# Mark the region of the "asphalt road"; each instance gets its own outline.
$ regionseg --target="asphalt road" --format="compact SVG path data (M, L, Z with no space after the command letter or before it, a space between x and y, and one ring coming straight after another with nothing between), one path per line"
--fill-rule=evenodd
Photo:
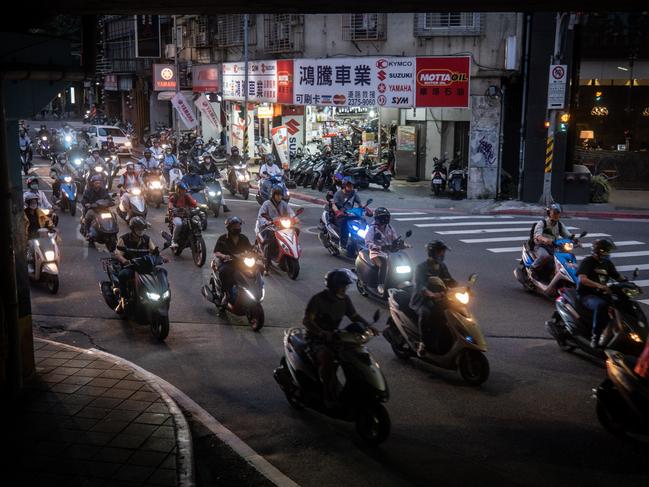
M96 346L131 360L177 386L294 480L305 486L498 485L649 485L647 446L620 441L606 433L597 422L592 391L606 375L603 366L577 353L562 353L542 325L552 314L552 302L524 292L511 275L519 252L504 249L520 246L534 217L488 218L426 210L428 200L408 201L408 206L394 208L393 223L403 233L412 228L413 260L422 260L426 241L442 237L452 248L446 259L455 278L465 280L472 271L479 274L475 297L471 305L488 339L491 376L481 388L465 386L457 374L412 361L399 362L382 336L368 344L383 369L392 393L387 405L392 421L392 434L378 450L367 449L356 437L353 425L330 420L316 413L293 411L271 376L281 357L283 330L300 324L307 299L322 288L326 271L352 263L328 255L308 228L316 225L321 211L316 205L304 204L302 270L296 282L274 273L266 279L266 328L255 334L242 320L217 318L214 308L199 293L208 276L208 265L198 270L187 251L167 264L172 291L170 335L163 345L152 341L148 328L118 319L102 300L98 283L104 278L99 260L107 255L103 248L89 249L78 233L78 218L60 215L63 250L61 285L56 297L34 285L32 299L36 332L82 346ZM594 233L606 233L624 244L617 251L630 254L613 258L619 266L641 267L640 284L649 287L649 221L567 220L567 224ZM254 199L228 201L233 213L245 219L244 232L251 238L258 206ZM350 291L358 310L369 318L377 307L383 309L382 323L388 317L382 305ZM205 236L209 251L223 228L223 217L211 218ZM165 212L151 209L152 236L159 241ZM381 202L381 191L373 191L374 207Z

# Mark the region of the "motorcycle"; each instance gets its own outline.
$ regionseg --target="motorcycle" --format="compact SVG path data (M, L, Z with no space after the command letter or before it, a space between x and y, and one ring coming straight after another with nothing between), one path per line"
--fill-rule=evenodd
M605 430L617 436L624 436L628 434L639 435L649 438L649 381L637 375L634 370L636 359L612 350L606 350L607 359L606 363L608 376L596 390L596 412L598 419Z
M446 185L447 173L444 163L445 163L445 158L441 159L441 160L434 156L434 168L431 175L431 189L435 196L439 196L445 189Z
M127 223L134 217L138 216L146 219L148 211L145 199L142 193L142 189L139 187L133 187L123 191L127 194L126 198L129 204L126 204L121 198L116 210L119 216Z
M393 288L402 289L411 285L411 281L413 272L413 266L410 257L402 250L406 248L403 238L399 237L386 249L388 258L386 264L388 269L384 286L384 292L380 293L377 287L379 285L378 278L378 267L373 264L369 257L369 251L365 248L358 253L355 263L355 267L354 271L357 276L356 284L359 291L365 297L371 296L375 298L384 299L388 298L387 290ZM406 231L406 239L412 235L412 230Z
M174 251L174 255L179 256L185 248L190 248L193 260L197 267L203 267L206 257L206 245L202 235L201 211L197 209L188 210L184 208L175 208L165 220L169 225L170 231L172 235L174 230L173 219L173 215L181 218L183 222L183 230L178 241L178 246Z
M38 236L30 241L33 248L34 258L33 268L28 265L28 274L31 281L38 282L42 282L46 284L48 291L52 294L57 294L59 287L60 254L56 238L56 232L49 232L47 228L40 228L38 231Z
M364 216L370 212L367 206L372 203L373 199L369 199L364 207L345 210L345 217L347 220L348 238L347 239L346 256L355 259L359 250L365 246L365 237L368 230L368 226ZM333 197L330 191L327 195L327 203L323 211L318 227L319 232L318 237L323 246L334 256L340 255L339 236L340 231L335 223L331 201Z
M485 382L489 375L490 369L488 360L484 354L487 350L487 344L475 317L468 307L473 286L477 279L477 274L472 274L469 278L467 286L446 289L444 298L435 303L442 309L446 319L444 323L437 323L436 333L437 345L433 350L426 349L421 361L449 370L458 370L464 381L471 385L479 385ZM400 289L388 289L390 315L382 335L390 344L393 351L398 358L405 361L416 355L417 343L421 341L418 323L418 315L410 306L412 288L406 290ZM440 279L438 285L443 283Z
M78 194L78 190L77 185L73 176L69 174L63 174L56 176L60 183L60 196L57 205L63 211L69 210L70 216L74 217L76 213L76 206Z
M215 305L222 315L226 310L238 316L245 316L254 331L260 331L264 324L264 311L261 303L265 295L264 284L262 276L263 262L258 253L248 252L232 256L236 271L234 277L235 285L224 301L223 295L227 291L223 289L218 270L216 258L213 259L210 266L211 270L209 284L202 286L202 293L204 297Z
M292 328L284 333L284 355L274 373L274 378L284 393L290 405L297 410L302 410L307 407L333 418L355 423L357 433L368 445L375 446L386 440L390 432L391 424L389 415L382 403L387 402L389 395L386 379L376 360L365 345L375 336L373 330L359 323L351 323L346 328L335 331L332 343L337 352L337 362L341 367L344 377L343 384L336 374L339 390L337 403L332 407L325 405L322 386L316 366L313 361L303 328ZM378 321L381 313L377 310L374 315L374 322Z
M355 187L364 189L369 187L370 183L376 184L381 186L387 190L391 183L391 174L386 163L375 167L373 167L366 165L347 169L342 173L345 175L351 177Z
M290 200L290 193L285 184L283 176L273 176L268 179L268 183L265 185L263 180L259 182L258 187L258 192L256 196L257 202L261 205L267 200L268 200L272 191L275 187L279 187L282 191L283 195L283 200L288 203Z
M467 186L467 173L465 169L454 169L449 172L448 178L447 189L450 194L452 199L460 199L466 194Z
M37 145L37 151L40 156L46 159L50 157L50 147L49 136L44 135L39 137Z
M27 176L29 172L29 171L33 166L29 156L29 149L30 148L27 147L19 149L22 169L25 176Z
M100 175L104 182L104 186L107 190L110 186L111 174L108 169L104 165L100 164L96 164L92 168L88 167L85 173L84 178L85 185L89 184L90 178L96 175Z
M89 234L85 233L84 215L81 220L80 232L85 237L87 237L90 245L97 243L104 244L111 253L115 250L117 243L117 234L119 230L117 219L111 209L115 204L112 200L104 199L92 204L88 207L96 211L96 217L92 223Z
M642 290L635 284L631 282L613 282L608 284L610 295L609 314L611 321L602 333L600 344L606 348L637 357L641 354L648 335L647 317L634 299L641 294ZM564 351L571 351L578 348L590 355L600 358L605 358L602 349L593 349L590 345L592 330L592 312L582 305L575 288L564 288L559 291L559 296L555 302L555 310L551 320L546 321L545 325L547 330L555 339L560 349ZM635 270L634 277L639 273Z
M239 192L245 201L249 198L249 187L250 175L248 171L246 162L241 164L228 166L227 171L227 188L233 196Z
M278 218L273 221L262 228L257 221L255 229L258 250L263 254L264 243L261 236L262 232L269 227L272 227L277 243L274 255L271 255L269 265L275 265L279 270L286 271L289 277L294 280L297 279L300 269L299 258L301 254L301 247L299 243L298 236L299 232L295 228L299 221L298 216L303 213L304 208L298 208L292 218L286 217Z
M165 185L165 181L162 172L159 168L146 170L143 176L144 188L144 194L146 202L150 205L156 205L154 206L159 209L164 200L163 197L163 192Z
M212 212L215 217L219 216L221 210L222 192L221 184L219 180L216 176L216 174L207 174L202 176L205 183L205 187L203 193L207 203L207 208Z
M165 262L159 254L150 254L149 250L127 249L131 252L144 255L132 259L125 267L135 270L135 276L129 287L129 294L125 296L126 304L122 317L131 318L141 323L148 323L153 337L159 341L165 340L169 332L169 321L170 289L166 270L159 267ZM112 258L101 259L103 268L107 275L108 279L100 283L100 288L106 304L112 309L116 309L119 298L119 285L118 274L123 267ZM169 246L167 241L164 248Z
M534 277L532 271L532 266L536 258L534 251L530 246L533 237L523 245L522 253L522 257L514 271L514 275L528 292L533 292L538 291L547 296L553 297L561 287L576 287L578 280L576 273L577 271L577 261L573 251L575 246L579 246L579 240L586 236L588 232L583 232L576 238L573 234L569 239L563 238L555 240L553 244L555 250L553 254L554 260L554 268L550 276L548 270L544 270L545 275L540 276L540 280Z
M176 184L181 181L184 175L180 164L174 164L172 168L169 171L169 184L168 186L169 192L175 192Z

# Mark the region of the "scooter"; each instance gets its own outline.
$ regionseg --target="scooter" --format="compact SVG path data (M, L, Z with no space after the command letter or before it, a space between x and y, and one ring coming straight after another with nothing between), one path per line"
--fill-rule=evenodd
M160 169L154 169L146 170L143 176L144 188L144 194L146 202L150 205L154 205L156 208L160 208L161 204L164 202L163 195L165 184L164 178Z
M174 166L170 169L169 174L169 192L176 192L176 184L181 181L184 175L180 164L174 164Z
M637 375L634 370L636 363L636 358L611 350L606 350L607 359L606 363L608 376L596 390L596 412L598 419L605 430L617 436L624 436L628 434L639 435L649 438L649 381Z
M447 188L447 192L451 195L451 199L460 199L466 194L467 184L467 173L465 169L455 169L450 171L448 175Z
M388 298L387 290L393 288L402 289L411 285L411 281L413 272L413 265L409 256L402 250L406 248L403 238L399 237L390 247L385 249L388 256L386 264L388 269L383 293L379 292L378 287L379 284L378 267L371 262L368 249L364 248L359 252L355 262L355 267L354 271L357 276L356 284L359 292L366 297L370 296L376 298L384 300ZM412 235L412 230L406 231L406 239Z
M115 204L112 200L104 199L90 205L90 208L95 210L96 216L90 228L89 235L86 235L84 230L85 226L84 222L85 214L81 221L80 231L83 236L88 238L89 245L94 246L95 243L104 244L111 253L115 250L117 243L117 234L119 230L117 219L111 209Z
M257 243L256 244L261 254L263 254L263 249L265 244L262 238L262 232L268 227L272 227L277 243L275 251L267 265L273 265L278 269L282 271L286 271L289 277L294 280L297 279L300 269L299 258L301 254L301 248L298 237L299 231L295 228L299 221L298 216L303 213L304 208L298 208L292 218L287 217L277 218L273 222L262 228L256 223L255 230Z
M391 426L389 415L382 403L387 402L389 396L388 385L379 364L365 345L375 336L373 330L360 323L351 323L345 328L336 331L332 343L337 352L337 362L342 369L345 380L341 382L337 374L338 388L338 400L333 407L327 407L323 395L323 388L316 366L313 361L303 328L292 328L284 333L284 355L274 373L274 377L292 407L298 410L302 410L307 407L333 418L355 423L357 433L368 445L375 446L387 439ZM377 310L374 315L374 322L378 321L381 313Z
M444 165L445 161L445 158L441 160L434 156L434 168L431 175L431 189L435 196L439 196L445 189L447 176L447 171Z
M559 288L566 287L576 287L578 279L576 274L577 270L577 261L573 251L575 246L579 246L579 240L586 236L588 232L582 232L578 237L572 236L568 239L562 238L554 241L554 268L550 276L546 269L545 275L542 275L540 280L535 278L532 272L532 266L536 258L534 251L530 246L531 239L523 245L522 253L522 257L514 271L514 275L528 292L533 292L537 291L549 297L555 297Z
M135 270L135 277L131 284L129 295L125 297L127 303L122 317L131 318L142 324L149 324L152 335L156 340L161 341L165 340L169 333L169 321L170 289L166 270L160 267L164 262L159 254L150 254L148 250L128 249L132 252L143 255L133 259L125 266ZM118 274L122 267L112 258L101 259L103 268L109 279L100 283L100 288L106 304L112 309L116 309L119 298L119 285ZM167 240L163 250L170 246Z
M233 256L233 264L236 269L234 279L235 285L229 294L223 289L218 270L216 257L212 260L209 284L202 286L202 295L216 306L220 314L224 314L226 310L238 316L245 316L254 331L260 331L264 324L264 311L262 305L265 294L262 272L264 266L263 260L259 254L252 252Z
M28 175L29 171L33 165L29 157L29 148L25 147L27 148L21 148L19 149L22 168L23 172L25 176Z
M59 180L60 186L60 194L59 199L57 202L58 207L63 211L69 210L70 216L75 216L76 212L76 207L78 192L77 184L74 177L69 174L56 175L54 172L54 176Z
M127 223L134 217L138 216L146 219L148 211L145 199L142 193L142 189L139 187L133 187L125 190L128 203L127 205L121 197L116 210L119 216Z
M268 200L272 191L275 187L279 187L282 191L283 196L283 200L288 203L290 200L290 193L285 184L283 176L273 176L268 180L270 184L264 184L264 181L259 181L258 186L258 192L256 196L257 202L261 205L267 200Z
M205 187L203 191L207 204L207 208L212 212L215 217L219 216L221 210L222 194L222 189L220 181L217 178L215 174L208 174L202 176L205 183Z
M374 199L368 199L366 205L362 207L345 210L345 216L347 220L348 237L345 256L352 259L355 259L360 249L364 247L368 226L365 216L371 213L368 207ZM318 227L319 230L318 237L323 246L334 256L340 256L340 241L339 230L335 223L333 216L332 205L331 201L333 196L330 191L326 197L328 202L325 206Z
M169 224L169 229L172 235L174 230L173 217L176 216L182 219L183 223L183 229L178 242L178 246L174 251L174 255L179 256L185 248L190 248L193 261L197 267L203 267L206 257L206 245L202 235L201 211L195 208L191 209L176 208L170 211L170 214L166 217L165 222ZM169 242L172 242L170 237Z
M50 148L49 137L45 135L44 135L39 138L37 145L37 151L41 157L48 159L50 155Z
M31 281L45 283L49 292L54 295L58 292L59 286L60 252L56 240L56 232L49 232L47 228L39 228L37 237L30 240L29 245L33 247L34 260L33 267L28 266L28 274Z
M477 279L477 274L472 274L469 278L467 286L445 289L445 297L436 303L443 311L446 320L444 324L438 323L436 331L437 342L435 348L424 352L421 360L441 368L452 370L458 370L462 378L470 385L479 385L485 382L489 375L490 369L488 360L484 354L487 350L487 344L475 317L468 307L473 286ZM418 314L409 306L413 289L388 289L390 314L383 335L390 344L393 351L398 358L405 361L416 355L417 345L421 340L418 324ZM434 284L446 288L443 281L437 278Z
M227 170L227 181L226 185L232 196L236 195L238 192L246 201L249 197L249 187L250 175L246 163L242 162L241 164L229 166Z
M633 299L641 294L642 290L635 284L631 282L612 282L607 285L610 292L610 301L609 314L611 321L602 333L599 344L603 347L636 357L641 354L648 335L649 328L646 316L638 304ZM582 305L575 288L565 288L559 291L559 296L555 302L555 310L551 320L546 321L545 325L547 330L555 339L560 349L568 352L578 348L590 355L600 359L604 359L604 352L600 349L593 349L590 345L592 330L592 312ZM637 269L634 276L638 274Z

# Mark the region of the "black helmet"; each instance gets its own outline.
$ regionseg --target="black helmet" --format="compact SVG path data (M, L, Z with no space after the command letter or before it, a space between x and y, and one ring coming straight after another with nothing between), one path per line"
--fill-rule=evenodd
M599 239L594 241L592 245L592 253L602 257L608 256L616 247L613 241L609 239L603 238L605 239Z
M430 257L434 256L435 253L440 250L450 250L450 249L443 241L439 240L434 240L436 241L429 242L426 246L427 255Z
M38 184L39 183L38 178L34 176L30 176L26 181L27 187L29 187L34 183Z
M149 225L144 218L137 216L132 218L129 222L129 227L132 231L141 230L145 230Z
M152 153L152 151L151 150L147 148L148 149L145 149L143 153L146 155L148 153L150 156Z
M384 207L379 207L374 210L374 219L377 224L385 225L390 223L390 213L388 209Z
M276 194L280 194L282 196L283 196L283 192L282 188L278 186L274 186L272 189L271 194L271 200Z
M546 209L546 214L548 214L548 215L552 212L554 212L561 213L562 211L561 205L557 203L551 203Z
M345 287L351 285L353 281L350 275L350 271L346 269L337 269L329 272L325 275L325 286L330 290L334 291Z
M225 226L229 231L230 226L234 224L243 224L243 222L241 218L237 216L229 216L225 221Z

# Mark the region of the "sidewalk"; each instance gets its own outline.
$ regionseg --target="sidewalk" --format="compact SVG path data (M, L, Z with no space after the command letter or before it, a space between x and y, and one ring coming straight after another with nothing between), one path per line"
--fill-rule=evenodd
M20 482L6 485L45 486L193 486L192 448L191 437L186 420L174 401L156 385L110 355L69 346L47 340L34 338L36 374L26 385L11 425L14 432L4 438L13 438L17 444L7 443L18 455L14 477Z

